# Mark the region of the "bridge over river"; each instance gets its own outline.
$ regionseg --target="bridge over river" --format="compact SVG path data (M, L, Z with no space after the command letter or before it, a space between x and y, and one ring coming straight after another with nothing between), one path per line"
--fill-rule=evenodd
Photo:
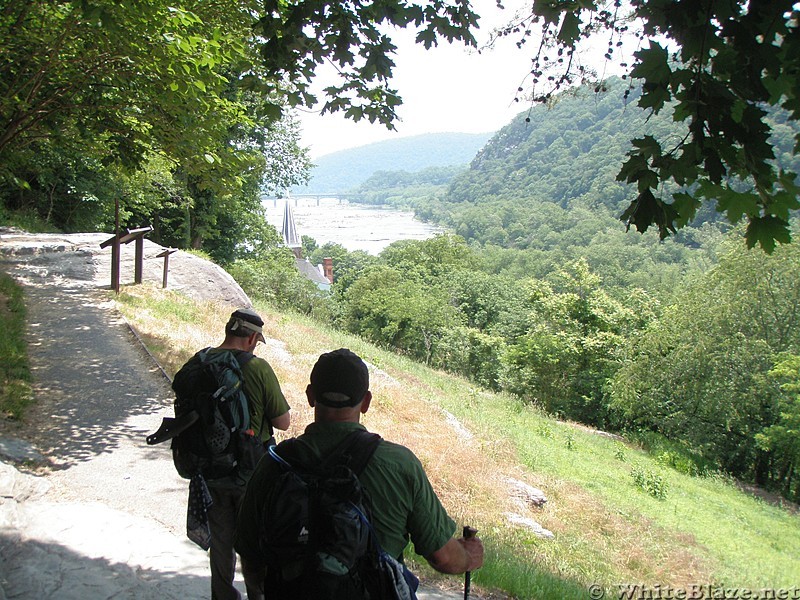
M318 207L322 200L336 200L339 204L343 201L351 201L355 196L355 194L342 193L338 192L333 193L303 194L293 194L289 197L262 196L262 202L269 203L274 207L281 205L285 201L292 203L295 207L302 203L315 202Z

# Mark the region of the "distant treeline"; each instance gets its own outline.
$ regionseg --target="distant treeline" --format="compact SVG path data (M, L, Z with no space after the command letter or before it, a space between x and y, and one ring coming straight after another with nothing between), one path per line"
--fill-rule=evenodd
M387 140L325 155L315 159L307 185L293 187L292 193L328 194L349 192L379 171L393 170L412 173L433 167L465 167L493 134L489 133L474 134L466 133L433 133Z

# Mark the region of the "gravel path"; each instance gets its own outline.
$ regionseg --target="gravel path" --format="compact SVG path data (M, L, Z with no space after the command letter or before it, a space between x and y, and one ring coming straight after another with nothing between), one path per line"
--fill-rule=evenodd
M20 427L5 422L0 433L0 454L6 454L1 480L5 483L0 508L0 598L97 598L202 598L208 593L206 554L184 538L187 484L175 474L167 446L148 447L143 440L170 410L172 396L169 383L109 302L110 258L96 252L105 236L33 236L29 238L0 234L0 267L23 284L28 314L28 343L36 401ZM123 254L123 271L133 257ZM37 477L25 473L27 465ZM14 474L11 466L24 467Z
M206 554L185 538L186 483L175 474L167 444L150 447L143 440L171 410L172 396L168 381L109 302L110 250L98 251L107 234L46 235L30 236L0 227L0 268L23 284L27 304L29 350L36 400L22 425L0 421L0 600L49 598L87 600L114 598L183 600L208 597L209 580ZM190 254L177 253L170 259L170 287L200 298L238 306L250 304L243 292L223 270ZM163 261L152 259L162 248L146 242L144 280L162 282ZM133 271L133 247L122 246L122 278ZM450 598L431 589L419 598Z

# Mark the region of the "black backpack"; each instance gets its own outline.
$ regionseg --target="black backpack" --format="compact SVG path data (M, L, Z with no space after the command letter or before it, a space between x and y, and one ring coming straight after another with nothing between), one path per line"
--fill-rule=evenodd
M176 374L172 384L176 397L174 403L175 419L164 418L159 430L146 439L149 445L172 439L173 462L180 476L187 479L200 474L209 480L234 475L242 471L252 471L265 450L259 436L250 429L250 419L247 399L242 388L242 376L241 367L254 357L248 352L215 351L206 348L193 356Z
M358 479L381 441L381 436L359 429L350 434L335 451L316 467L302 464L302 443L295 439L286 440L280 446L268 448L269 456L280 464L281 473L264 506L259 534L259 545L267 567L264 589L266 598L275 600L312 598L318 600L398 599L413 600L418 581L410 572L381 549L370 523L370 508L367 496Z

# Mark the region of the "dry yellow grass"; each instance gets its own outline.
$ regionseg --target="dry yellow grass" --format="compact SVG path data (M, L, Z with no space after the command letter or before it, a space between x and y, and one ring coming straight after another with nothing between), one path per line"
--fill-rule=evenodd
M632 519L605 505L581 488L571 483L550 478L533 477L552 496L541 516L541 522L563 539L579 540L585 551L596 553L606 561L610 571L617 575L620 582L635 582L651 585L667 582L674 586L683 586L700 581L708 581L710 573L708 566L699 558L695 542L691 538L666 531L643 519Z
M512 509L506 488L504 467L482 450L482 442L474 437L466 437L458 431L432 398L434 393L402 372L383 370L371 363L369 354L361 352L371 368L371 388L374 398L370 411L362 418L365 426L392 441L408 446L418 455L443 502L454 519L461 524L477 524L482 527L495 521L499 510ZM220 305L194 303L177 294L146 286L125 289L119 309L165 370L171 377L197 349L221 343L223 326L230 312L229 308ZM297 435L314 419L305 399L305 391L311 369L319 354L341 344L339 337L262 310L265 321L264 332L268 342L257 347L256 354L269 361L292 408L292 424L288 432L279 434L279 438ZM185 320L187 310L191 313L191 323ZM505 458L512 459L511 450L507 449ZM510 467L518 478L517 468Z
M692 541L661 530L640 519L619 514L576 485L529 471L521 466L513 446L496 432L470 432L444 411L437 401L437 391L405 370L390 365L403 364L355 338L304 323L301 319L291 319L262 308L267 344L258 346L256 354L271 362L292 409L292 428L278 437L297 436L314 417L304 398L309 374L320 353L347 344L370 364L373 405L362 421L367 428L392 441L408 446L418 455L443 503L459 525L472 524L518 552L517 557L559 576L585 584L595 581L669 582L676 585L709 580L709 569L698 559ZM197 349L220 343L229 308L209 304L199 305L177 295L137 285L120 304L120 310L171 376ZM507 480L511 477L547 491L550 501L541 509L521 505L510 493ZM508 522L506 515L512 512L535 520L557 535L558 541L543 542ZM573 552L586 554L589 560L567 563L564 558Z

